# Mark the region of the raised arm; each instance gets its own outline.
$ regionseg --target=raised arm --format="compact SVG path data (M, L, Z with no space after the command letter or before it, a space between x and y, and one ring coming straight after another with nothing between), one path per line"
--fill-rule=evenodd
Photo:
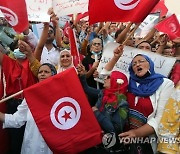
M52 24L53 22L53 26L55 31L55 37L56 43L59 48L62 47L62 35L59 25L59 19L54 12L53 9L50 9L48 12L49 15L50 13L50 17Z
M119 43L123 43L123 42L126 38L127 34L130 30L131 27L133 23L129 23L124 30L120 33L116 39L116 42Z
M40 38L39 43L38 43L34 53L37 60L38 58L39 62L41 60L41 56L43 48L46 42L48 36L49 24L50 23L44 23L44 27Z
M111 71L119 59L123 53L123 49L125 47L123 45L119 45L118 47L114 49L114 55L110 61L106 64L104 69L108 71Z

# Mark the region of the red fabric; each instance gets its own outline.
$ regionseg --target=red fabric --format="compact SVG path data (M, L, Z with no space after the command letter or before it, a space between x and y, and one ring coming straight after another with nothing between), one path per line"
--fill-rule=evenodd
M135 104L135 95L131 93L128 93L127 96L127 100L129 104L129 109L134 111L135 112L137 113L134 115L133 116L130 110L129 116L130 128L132 129L136 129L144 125L146 123L144 123L145 121L143 120L147 120L147 117L153 112L153 108L152 103L150 99L150 97L139 97L138 100L137 104Z
M6 92L7 96L11 95L30 86L36 83L36 79L34 75L32 73L29 67L29 62L27 59L21 62L21 64L16 60L12 59L9 57L5 55L3 57L2 67L2 71L4 75L6 84ZM2 85L3 76L1 76L1 83ZM18 98L22 98L22 96L20 95L16 97ZM1 88L1 92L4 92L3 91L3 85ZM3 96L3 94L1 93L0 95Z
M65 71L54 76L28 88L24 93L26 99L29 107L37 125L43 137L50 148L54 153L69 154L75 154L86 149L101 143L101 130L99 125L90 107L85 94L83 90L76 72L74 68L70 68ZM68 100L64 97L69 97L75 100L77 102L73 104L72 101ZM56 104L62 98L66 99L60 103ZM52 121L56 121L58 126L57 128ZM68 123L72 128L67 129ZM57 105L53 112L52 109L55 105ZM53 116L56 119L51 120ZM79 115L79 120L76 119ZM73 123L76 121L78 123Z
M155 27L158 31L163 32L167 34L171 40L176 39L174 38L180 37L180 27L179 23L175 14L172 15L159 23L159 25L158 23Z
M104 106L106 103L110 103L117 102L117 98L116 93L119 92L119 94L124 94L125 96L127 91L128 85L128 80L126 76L126 75L121 72L117 71L113 71L110 77L110 88L108 89L104 89L103 93L102 106L100 109L102 111L104 107ZM118 84L117 83L117 79L121 79L125 82L124 83L120 85Z
M142 22L145 18L151 11L154 7L159 1L160 0L131 0L131 2L127 4L123 4L122 0L89 0L89 20L90 24L92 24L98 22L110 21L121 22L127 22L129 21L137 23ZM135 5L134 6L134 7L131 6Z
M8 0L1 0L0 3L0 9L4 15L6 19L9 23L14 29L16 31L20 33L24 31L26 29L27 29L29 24L28 19L27 13L25 0L16 0L12 1Z
M165 16L167 14L168 10L168 9L165 5L165 4L164 0L160 0L159 2L154 8L151 12L152 13L160 12L160 17Z
M171 75L171 79L174 83L175 85L179 82L180 78L180 63L176 63L173 68L172 74Z
M64 24L63 34L67 37L69 38L68 31L68 29L70 26L69 22L67 21L65 25Z
M69 27L68 29L68 33L70 42L71 54L73 57L73 63L75 67L79 64L81 60L80 59L79 50L78 52L76 37L74 29L73 29Z
M79 13L76 18L76 22L81 21L79 20L85 17L88 16L88 12L84 12L86 13Z

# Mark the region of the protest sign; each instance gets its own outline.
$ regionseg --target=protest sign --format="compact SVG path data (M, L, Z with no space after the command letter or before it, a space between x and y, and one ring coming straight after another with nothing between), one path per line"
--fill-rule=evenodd
M53 7L54 11L57 15L58 17L66 15L81 13L87 12L88 10L88 6L89 0L53 0Z
M60 17L67 15L75 14L79 13L83 13L88 11L88 6L89 0L49 0L51 1L45 0L26 0L27 9L28 15L28 20L31 21L48 22L50 21L50 17L47 13L49 8L53 8L54 11L57 16Z
M137 37L141 37L141 38L146 36L159 21L160 13L158 12L156 13L152 13L148 15L140 25L136 31L135 30L134 36Z
M31 21L47 22L51 21L50 20L50 16L47 13L49 8L53 7L52 6L52 1L50 0L51 1L45 0L26 0L26 3L28 15L28 20Z

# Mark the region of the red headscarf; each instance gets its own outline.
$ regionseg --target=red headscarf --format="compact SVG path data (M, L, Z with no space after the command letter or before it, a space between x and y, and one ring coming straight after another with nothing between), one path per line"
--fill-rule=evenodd
M125 74L121 72L117 71L113 71L110 76L110 88L106 89L104 89L103 94L102 105L100 110L102 110L103 109L105 104L110 103L112 103L117 102L117 98L116 93L119 92L117 93L126 95L127 90L128 86L128 80ZM121 79L125 82L123 84L119 84L117 83L117 79Z

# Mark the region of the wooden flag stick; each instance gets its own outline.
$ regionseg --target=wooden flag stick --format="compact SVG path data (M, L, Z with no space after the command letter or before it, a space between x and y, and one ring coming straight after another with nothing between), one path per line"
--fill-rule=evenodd
M134 33L138 27L139 27L140 23L138 23L131 32L126 39L122 44L123 45L125 45L129 39Z
M7 97L1 100L0 99L0 103L2 103L10 99L23 93L23 90L20 91Z

